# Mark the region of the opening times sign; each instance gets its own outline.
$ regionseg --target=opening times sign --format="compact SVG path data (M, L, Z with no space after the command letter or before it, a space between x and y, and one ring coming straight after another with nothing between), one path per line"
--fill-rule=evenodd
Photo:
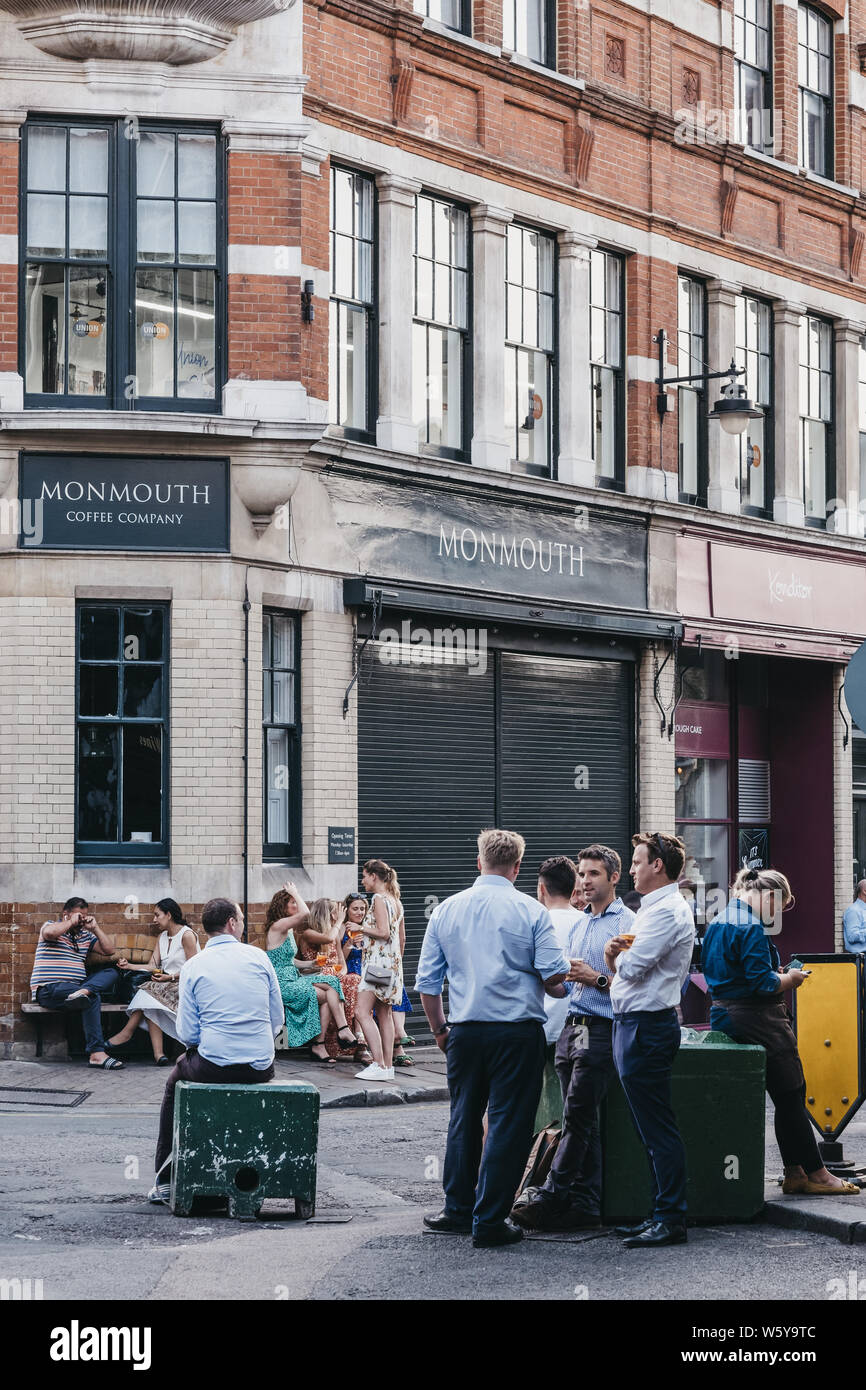
M225 458L158 458L105 455L58 455L21 453L19 465L19 546L26 549L229 551L229 460Z

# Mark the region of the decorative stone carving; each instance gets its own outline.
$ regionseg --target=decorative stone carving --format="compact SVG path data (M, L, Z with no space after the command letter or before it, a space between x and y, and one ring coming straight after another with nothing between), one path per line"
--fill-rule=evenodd
M239 26L291 9L299 0L5 0L2 7L16 18L20 32L42 51L64 59L80 60L101 59L160 62L175 65L204 61L222 53L232 41Z
M286 504L295 492L301 475L301 466L261 460L253 462L232 461L232 481L251 517L255 530L260 534L270 525L278 508Z

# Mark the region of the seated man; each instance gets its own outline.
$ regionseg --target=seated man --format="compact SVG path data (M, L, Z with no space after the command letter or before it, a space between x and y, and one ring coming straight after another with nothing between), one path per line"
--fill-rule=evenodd
M274 1038L285 1024L284 1006L275 970L266 953L241 941L245 920L238 904L224 898L214 898L204 905L200 921L208 939L202 952L184 962L179 975L178 1036L187 1046L168 1076L161 1112L156 1158L156 1181L147 1198L156 1204L169 1202L175 1087L179 1080L220 1084L263 1083L274 1077Z
M88 904L82 897L72 897L64 904L59 922L45 922L40 930L31 977L32 999L44 1009L81 1011L86 1046L90 1066L117 1070L123 1065L107 1053L101 1025L101 998L113 992L119 980L118 970L112 965L87 974L88 952L100 959L113 957L115 949L113 938L104 933L90 913Z

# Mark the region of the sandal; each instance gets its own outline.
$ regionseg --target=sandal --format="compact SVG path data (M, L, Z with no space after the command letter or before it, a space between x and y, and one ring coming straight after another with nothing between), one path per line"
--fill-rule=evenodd
M109 1056L104 1061L97 1063L89 1062L88 1065L96 1069L107 1069L105 1070L120 1069L123 1067L123 1063L114 1058Z
M784 1181L781 1189L785 1195L847 1195L859 1194L862 1189L856 1184L845 1181L839 1187L824 1183L815 1182L805 1178L791 1178Z
M311 1049L310 1058L312 1062L322 1065L331 1066L335 1065L334 1059L329 1056L322 1057L317 1055L313 1048L318 1047L324 1047L323 1043L314 1044Z
M404 1055L393 1056L393 1066L395 1067L411 1068L415 1066L414 1060Z
M399 1040L403 1047L416 1047L416 1041L413 1036L405 1035Z
M169 1058L163 1053L160 1057L154 1059L155 1065L160 1066L166 1066L171 1065Z
M339 1030L336 1036L336 1041L341 1051L346 1052L353 1052L357 1047L357 1041L354 1034L348 1027ZM342 1034L349 1034L350 1040L348 1043L343 1040Z

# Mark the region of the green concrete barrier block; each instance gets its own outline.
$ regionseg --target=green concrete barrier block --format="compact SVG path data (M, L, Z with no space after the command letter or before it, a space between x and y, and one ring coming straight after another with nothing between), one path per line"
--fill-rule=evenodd
M169 1206L176 1215L189 1215L196 1197L227 1198L230 1216L248 1220L255 1217L266 1198L294 1198L296 1215L307 1219L315 1212L318 1127L320 1098L317 1088L307 1083L271 1082L260 1085L216 1085L181 1081L176 1085L173 1138L173 1174Z
M683 1030L683 1040L673 1066L672 1087L673 1106L686 1149L688 1177L688 1221L715 1224L753 1220L763 1210L765 1178L765 1051L760 1047L734 1044L725 1033ZM650 1214L651 1194L648 1159L634 1127L622 1088L614 1080L602 1112L603 1178L602 1216L605 1224L634 1224Z

